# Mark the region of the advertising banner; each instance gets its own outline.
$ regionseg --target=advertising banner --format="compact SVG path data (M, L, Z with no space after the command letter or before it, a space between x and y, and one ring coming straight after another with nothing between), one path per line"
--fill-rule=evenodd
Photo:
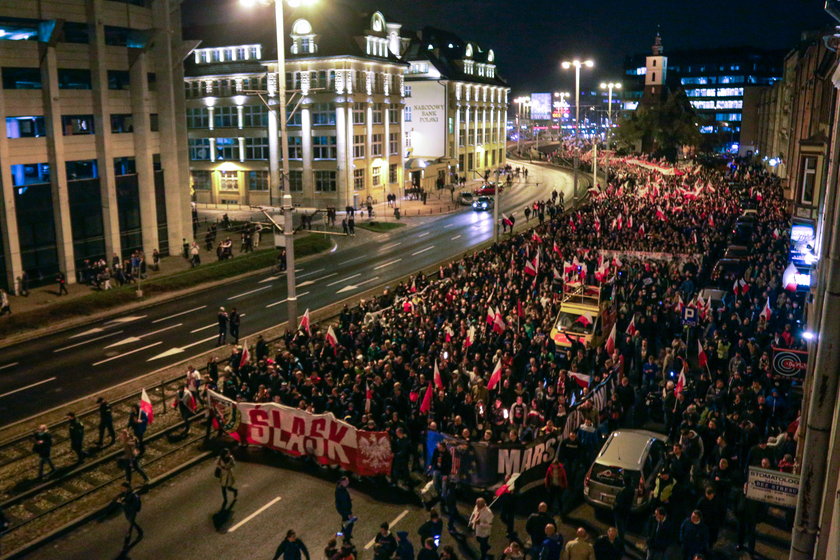
M374 432L359 430L347 423L336 419L331 413L315 414L274 403L258 403L236 402L212 391L208 391L209 405L216 413L222 424L223 429L238 441L243 441L251 445L259 445L280 451L294 457L309 456L321 464L339 466L363 476L371 476L389 474L393 457L388 432Z
M531 96L530 115L532 120L550 120L552 117L552 100L553 98L551 93L532 93Z
M796 506L800 483L800 476L798 475L754 467L750 467L749 470L746 497L773 505L782 507L795 508Z
M773 369L775 373L788 377L803 378L807 369L808 351L783 348L772 347L773 355Z

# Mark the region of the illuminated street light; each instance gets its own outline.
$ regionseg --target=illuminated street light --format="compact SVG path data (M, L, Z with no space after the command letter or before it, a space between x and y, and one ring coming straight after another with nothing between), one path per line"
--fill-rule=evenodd
M562 68L566 70L574 67L575 71L575 140L574 163L574 172L573 195L576 200L578 191L578 171L579 159L577 143L579 142L579 127L580 117L579 113L580 101L580 73L581 67L585 67L590 68L594 67L594 61L590 60L586 60L582 62L577 59L570 61L563 61L561 64Z
M606 139L608 151L611 147L611 136L613 131L612 110L612 104L613 90L615 89L620 90L622 86L621 82L610 82L606 83L602 82L599 88L608 90L608 129ZM609 154L607 154L606 161L606 181L609 182L609 162L610 164Z

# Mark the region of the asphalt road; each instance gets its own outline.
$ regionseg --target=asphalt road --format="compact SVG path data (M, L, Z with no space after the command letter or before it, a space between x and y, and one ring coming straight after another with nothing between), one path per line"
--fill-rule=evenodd
M286 321L286 277L257 274L223 286L198 290L188 296L115 317L98 325L90 325L49 335L4 349L0 355L0 418L7 423L29 418L57 406L87 396L93 397L99 391L213 348L217 338L216 314L220 306L236 307L242 315L240 336L245 336ZM365 244L348 243L339 236L332 252L316 256L297 265L298 308L301 315L307 307L313 310L348 297L371 287L392 281L466 250L491 238L493 234L492 212L480 213L466 207L462 211L425 220L419 225L401 228ZM522 210L529 201L548 197L554 188L570 197L571 177L567 172L530 164L528 184L517 182L501 195L500 212L515 212L519 221L524 218Z

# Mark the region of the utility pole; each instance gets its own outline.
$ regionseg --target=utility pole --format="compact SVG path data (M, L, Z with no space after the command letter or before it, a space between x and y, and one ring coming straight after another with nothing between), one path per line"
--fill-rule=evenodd
M592 183L593 188L597 188L598 184L597 175L598 166L597 157L598 153L597 146L597 141L593 143L593 147L592 151L593 159L593 185Z

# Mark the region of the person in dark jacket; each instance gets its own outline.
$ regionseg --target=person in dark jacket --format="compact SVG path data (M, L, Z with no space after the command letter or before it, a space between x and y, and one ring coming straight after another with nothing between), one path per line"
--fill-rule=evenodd
M560 560L560 557L563 551L563 537L557 533L556 527L552 524L547 524L545 527L545 538L541 544L539 556L539 560Z
M132 405L128 420L128 428L130 429L137 440L137 446L140 453L142 455L145 449L143 440L148 424L148 419L146 413L140 410L139 405Z
M665 508L660 506L655 509L653 522L650 527L647 539L647 555L646 560L665 560L668 552L676 543L676 533L673 521L669 517Z
M138 543L143 537L144 533L141 527L137 524L136 519L137 515L141 509L142 503L140 497L132 488L128 482L122 482L122 493L116 498L116 503L120 505L126 518L129 523L129 529L125 536L122 551L124 555L127 551ZM134 530L137 530L137 539L131 544L131 538Z
M49 475L56 471L51 459L52 437L46 425L42 423L34 435L35 443L32 450L39 456L38 481L43 478L44 465L48 465L51 469Z
M337 511L341 517L341 528L339 533L343 535L344 542L350 542L352 538L353 525L357 519L352 513L352 500L348 490L349 480L348 476L342 476L338 481L335 492L335 506Z
M241 321L240 314L234 306L229 314L228 318L229 324L229 331L231 336L234 340L234 344L238 344L239 339L239 335L240 325Z
M84 425L81 423L73 412L69 412L67 416L69 420L68 425L68 433L72 451L77 455L77 463L81 463L85 457L85 453L83 449L84 439Z
M109 446L115 444L116 436L113 421L113 416L111 406L103 397L98 397L96 401L98 406L99 414L99 423L98 427L99 437L97 447L102 447L105 433L107 431L110 437Z
M414 552L414 548L408 537L408 531L399 531L397 534L397 545L396 556L397 560L415 560Z
M396 436L392 442L393 459L392 464L392 471L391 475L393 484L401 482L410 486L410 475L409 468L411 461L411 457L412 443L401 426L396 429Z
M380 525L380 529L374 538L374 544L373 548L374 552L374 560L391 560L397 548L397 543L396 539L389 529L389 525L386 521Z
M613 516L615 525L618 535L618 540L622 543L626 542L625 537L627 521L630 517L632 510L632 506L635 493L634 492L633 478L630 476L625 476L624 481L624 485L616 495L613 505Z
M303 556L307 560L311 560L308 550L303 541L298 539L294 530L288 530L285 538L278 547L272 560L277 560L282 556L287 560L301 560Z
M698 510L694 510L689 517L684 520L680 528L680 541L682 545L683 555L686 560L691 560L695 554L704 554L708 552L710 548L709 543L709 533L708 528L702 520L702 513Z
M434 481L435 488L442 500L446 497L448 479L452 469L452 458L451 454L443 441L439 441L434 449L429 469Z
M709 542L711 548L717 540L721 525L725 519L726 513L726 509L722 501L717 495L714 487L710 486L705 488L704 496L696 503L696 509L700 511L703 519L709 530Z
M443 531L443 522L438 512L434 509L432 509L429 514L429 519L419 527L418 533L422 542L425 543L426 539L430 538L435 539L435 538L439 539Z
M538 558L542 544L546 537L545 529L547 525L556 525L552 516L548 514L548 504L542 501L538 506L538 511L530 514L526 521L525 529L531 540L531 549L528 551L532 558Z
M428 538L424 540L424 546L419 552L417 556L417 560L439 560L439 556L435 542L433 538Z
M596 560L622 560L624 553L624 545L618 536L618 532L616 527L609 527L606 534L597 538L594 544L594 548Z

